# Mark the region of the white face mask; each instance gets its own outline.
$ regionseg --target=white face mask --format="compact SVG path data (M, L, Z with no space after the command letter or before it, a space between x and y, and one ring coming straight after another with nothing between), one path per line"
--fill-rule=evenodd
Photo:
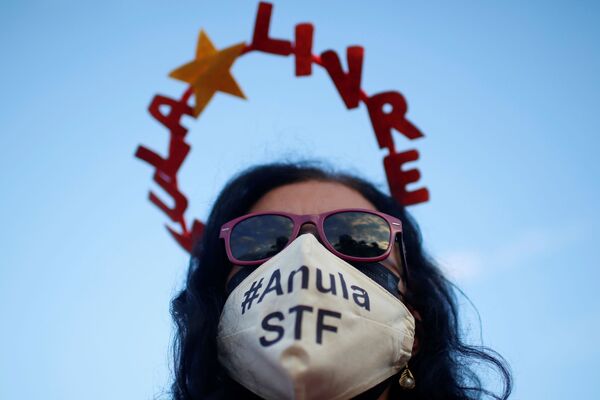
M331 253L310 233L300 236L287 247L255 270L235 288L226 301L218 328L219 360L234 380L265 399L350 399L399 372L407 363L411 355L414 337L414 318L402 302L354 267Z

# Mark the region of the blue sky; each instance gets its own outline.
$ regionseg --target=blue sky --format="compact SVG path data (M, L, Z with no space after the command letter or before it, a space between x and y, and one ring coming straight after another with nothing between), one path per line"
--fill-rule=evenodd
M399 89L409 101L409 117L427 136L412 142L396 137L398 149L418 148L423 182L431 191L431 202L410 208L421 226L427 249L476 305L482 322L480 333L475 310L464 300L465 328L472 340L495 348L509 360L515 377L514 399L599 398L595 381L600 350L597 340L600 323L595 229L599 222L598 106L600 102L599 5L593 1L417 2L395 1L361 2L308 0L300 2L276 1L271 31L277 37L292 38L295 23L312 22L316 25L314 52L360 44L366 49L362 86L370 93ZM250 40L258 1L76 1L6 1L0 5L1 95L0 219L4 228L0 232L0 399L149 399L164 396L170 382L170 344L173 334L168 303L181 285L188 259L163 228L167 218L146 200L152 169L132 156L140 142L156 150L166 149L167 133L145 110L155 92L178 97L186 86L167 77L168 72L192 58L199 29L204 28L218 48ZM180 173L181 184L191 201L187 216L205 218L225 181L240 169L256 163L284 159L320 158L386 186L381 160L386 151L378 149L364 106L348 112L322 69L307 78L294 78L293 59L252 53L238 60L232 70L249 101L218 94L198 120L186 120L192 151Z

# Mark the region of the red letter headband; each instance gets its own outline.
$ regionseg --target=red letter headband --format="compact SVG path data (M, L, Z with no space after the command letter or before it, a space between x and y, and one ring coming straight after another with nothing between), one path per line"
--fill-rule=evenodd
M357 108L361 101L366 104L379 147L388 149L388 154L384 158L383 162L391 194L400 203L406 206L428 201L430 195L426 187L408 192L406 185L420 180L420 172L416 169L403 170L402 165L418 160L420 154L414 149L397 153L391 130L397 131L411 141L425 135L406 118L407 104L402 94L396 91L381 92L370 96L361 89L361 79L364 50L361 46L348 46L346 53L348 70L344 72L337 52L328 49L319 56L312 54L314 28L312 24L304 23L295 26L294 42L269 37L269 27L272 10L272 4L260 2L258 10L251 44L240 43L221 50L216 49L204 31L200 32L195 59L171 72L169 76L190 84L179 100L159 95L154 97L149 107L150 114L170 131L168 157L164 158L155 152L143 146L138 147L135 156L156 168L152 179L172 197L174 206L170 208L150 190L149 200L163 211L174 224L179 225L179 231L167 225L168 231L185 250L191 252L193 245L202 235L204 224L196 218L189 228L184 216L188 203L186 196L178 188L177 173L190 150L190 145L185 142L187 130L180 122L183 115L198 117L217 91L244 98L245 96L229 70L237 58L249 52L255 51L284 56L294 55L296 76L311 76L313 64L323 67L327 71L347 108ZM187 104L193 93L195 102L193 107Z

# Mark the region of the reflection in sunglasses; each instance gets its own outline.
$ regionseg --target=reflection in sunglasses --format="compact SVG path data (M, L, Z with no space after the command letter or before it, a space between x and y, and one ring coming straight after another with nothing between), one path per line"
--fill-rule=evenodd
M334 248L339 252L346 255L357 257L375 257L384 253L387 249L387 244L384 248L377 242L373 241L369 244L364 240L357 241L347 234L339 235L338 241L333 243Z
M278 253L284 248L288 241L288 237L280 236L276 238L274 242L269 242L259 243L256 238L248 236L243 237L239 237L235 252L234 254L236 258L243 261L250 260L256 260L271 257Z
M375 257L384 253L389 248L390 230L388 224L384 219L378 216L371 214L356 212L347 212L332 215L325 221L324 228L328 239L336 250L346 255L357 257Z
M270 257L276 254L284 248L288 241L292 231L293 223L289 218L283 216L273 215L263 215L249 218L237 224L234 228L231 235L231 248L235 258L242 261L249 261L258 260Z

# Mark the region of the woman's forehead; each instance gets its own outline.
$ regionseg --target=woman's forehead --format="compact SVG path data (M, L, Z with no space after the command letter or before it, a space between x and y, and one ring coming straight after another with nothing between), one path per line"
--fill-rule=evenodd
M259 199L250 210L250 212L277 211L281 211L299 214L316 214L343 208L362 208L376 210L375 206L370 202L358 191L338 182L309 180L280 186L268 192Z

